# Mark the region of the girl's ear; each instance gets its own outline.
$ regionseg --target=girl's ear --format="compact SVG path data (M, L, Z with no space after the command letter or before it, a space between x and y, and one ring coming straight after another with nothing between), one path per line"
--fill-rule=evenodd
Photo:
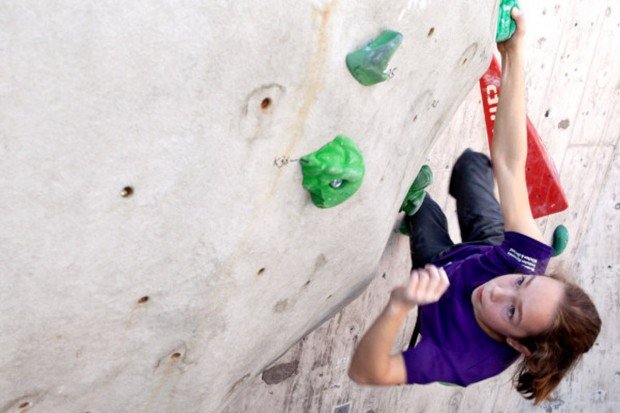
M507 344L509 345L519 352L525 356L530 356L531 354L530 350L524 345L522 344L518 341L509 337L506 340Z

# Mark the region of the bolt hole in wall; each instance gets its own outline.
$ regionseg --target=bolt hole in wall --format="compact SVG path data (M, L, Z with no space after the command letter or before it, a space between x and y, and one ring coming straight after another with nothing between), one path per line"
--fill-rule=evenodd
M262 267L264 268L260 268L257 273L258 276L262 276L266 269L267 268Z
M171 359L176 360L180 358L181 354L182 353L176 352L174 353L170 356Z
M433 27L431 27L428 32L427 37L431 37L433 34L435 30L435 28Z
M20 410L21 409L25 409L31 406L31 403L29 402L23 402L18 406Z
M268 108L271 104L271 99L268 97L267 97L263 99L261 103L261 107L263 110Z
M121 196L125 198L130 197L133 193L134 191L132 187L130 186L125 186L121 192Z
M142 297L138 300L139 305L140 304L147 302L149 299L149 297L148 296L144 296Z

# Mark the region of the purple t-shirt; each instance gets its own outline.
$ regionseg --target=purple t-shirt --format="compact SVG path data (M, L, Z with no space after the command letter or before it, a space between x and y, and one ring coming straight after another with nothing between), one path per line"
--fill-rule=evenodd
M439 381L465 386L499 374L514 362L519 356L518 352L506 344L494 340L483 331L475 319L471 297L473 290L480 285L498 276L515 273L530 274L544 274L553 248L517 232L506 232L504 242L498 246L465 244L457 246L446 254L435 260L434 264L444 268L450 281L450 286L438 302L418 307L421 339L417 345L403 352L408 378L407 382L422 384Z

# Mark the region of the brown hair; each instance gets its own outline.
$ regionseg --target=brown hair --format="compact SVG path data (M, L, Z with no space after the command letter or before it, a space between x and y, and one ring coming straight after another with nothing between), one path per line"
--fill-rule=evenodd
M527 399L534 399L535 405L544 400L548 400L551 392L556 388L562 379L576 364L584 353L592 347L601 329L601 321L598 313L589 296L578 286L555 274L550 276L564 284L564 295L558 307L552 326L546 331L536 336L518 340L531 351L531 355L526 356L521 360L513 377L516 389Z

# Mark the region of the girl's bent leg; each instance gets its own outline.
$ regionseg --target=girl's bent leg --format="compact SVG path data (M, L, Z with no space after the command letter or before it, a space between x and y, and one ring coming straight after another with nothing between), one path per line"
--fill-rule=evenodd
M405 216L405 221L410 237L410 246L413 268L420 268L429 263L440 252L454 244L450 238L447 225L447 219L436 202L435 202L427 192L425 198L420 208L416 214L412 216Z
M456 200L459 225L463 242L479 242L491 244L498 244L502 242L504 237L504 221L500 205L495 197L493 192L494 184L493 174L491 161L486 155L466 149L458 159L453 168L450 181L449 192Z

